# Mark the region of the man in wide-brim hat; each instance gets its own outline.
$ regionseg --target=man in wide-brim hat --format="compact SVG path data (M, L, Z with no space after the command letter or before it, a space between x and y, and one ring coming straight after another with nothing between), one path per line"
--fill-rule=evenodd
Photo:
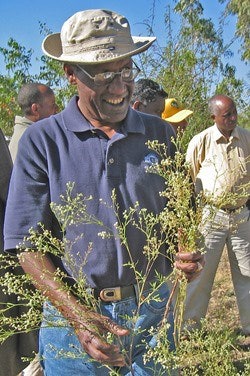
M31 126L23 136L13 171L6 214L5 241L5 250L13 250L23 237L27 236L30 227L36 228L37 223L41 223L57 237L62 240L62 232L50 206L51 202L59 204L68 182L74 182L73 194L82 193L87 199L87 211L94 222L88 222L68 224L64 234L67 240L66 255L60 259L44 254L41 249L21 253L20 260L24 270L32 276L35 285L49 298L44 307L44 319L40 332L40 355L45 374L49 376L88 375L109 375L112 371L121 374L151 375L161 373L161 365L155 359L145 360L146 344L152 347L155 343L151 328L156 328L162 319L169 296L168 286L158 280L160 275L166 277L173 271L167 248L160 236L160 225L155 226L154 233L161 244L157 255L149 267L147 243L144 231L139 229L138 215L142 208L157 216L165 207L167 200L158 193L164 190L165 182L160 176L148 172L147 167L160 161L160 156L148 147L147 141L155 139L166 144L170 155L175 153L170 139L174 131L162 119L135 111L129 106L134 86L134 80L140 71L130 57L146 50L156 38L132 37L127 18L112 11L96 9L77 13L67 20L63 26L60 34L48 35L43 44L43 50L49 56L64 63L64 70L70 83L77 86L78 96L73 97L65 109L60 113L40 122L39 126ZM66 272L71 282L77 282L82 274L86 280L86 293L96 307L91 310L84 299L67 291L65 284L56 277L56 267ZM191 280L199 267L198 261L202 261L200 254L182 255L176 257L176 266L185 272ZM167 318L170 326L169 341L172 348L173 321L171 311ZM126 212L137 207L134 217L125 225ZM121 238L117 223L125 227L125 237ZM144 278L140 284L139 274ZM189 264L180 262L190 260Z

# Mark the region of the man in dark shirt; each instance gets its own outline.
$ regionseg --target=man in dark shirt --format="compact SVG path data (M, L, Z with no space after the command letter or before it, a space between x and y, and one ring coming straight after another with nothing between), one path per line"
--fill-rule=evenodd
M64 63L64 69L70 83L77 86L78 96L73 97L64 111L39 122L39 127L31 125L24 135L17 156L12 178L6 218L5 249L10 251L27 235L30 227L40 222L61 239L60 229L50 208L50 203L60 203L60 195L65 192L67 182L74 182L74 194L81 193L86 197L93 197L88 202L88 211L109 229L112 235L103 239L98 235L103 228L94 223L66 227L66 236L73 244L69 252L74 261L74 268L62 259L67 273L77 281L79 274L84 274L89 288L99 304L98 312L93 312L73 295L65 291L64 284L55 277L57 263L40 250L22 253L19 258L23 269L32 276L35 284L47 297L48 301L44 308L44 320L40 332L40 353L46 375L108 375L113 367L121 374L134 374L151 375L160 371L160 365L156 366L153 358L144 365L145 346L142 341L151 342L150 328L157 327L163 317L169 292L165 282L156 292L159 299L152 303L141 304L139 313L131 331L129 329L138 308L138 272L148 275L143 292L145 297L152 292L152 283L159 274L167 277L173 269L168 257L166 245L162 244L161 251L149 271L145 245L145 235L134 225L126 225L126 244L120 239L116 224L118 219L124 224L126 211L130 208L146 209L157 216L164 208L167 200L158 193L164 190L165 182L159 175L147 172L147 167L160 160L160 156L147 146L147 141L156 140L167 145L170 156L174 153L170 138L174 135L172 129L162 119L155 117L152 125L152 116L137 113L129 106L134 86L134 80L139 71L130 57L144 51L154 42L155 38L131 36L128 22L125 17L111 11L95 9L76 13L65 22L60 33L50 35L43 41L43 50L49 56ZM176 256L176 267L184 271L189 280L195 276L202 258L199 253L189 254L182 253ZM117 344L111 343L105 339L111 334L118 338ZM116 212L111 197L115 191L117 206ZM172 321L170 313L169 318L171 343ZM49 318L53 318L54 325L48 327ZM129 358L123 353L124 348L130 354ZM128 265L132 262L136 267L136 271ZM73 357L67 357L68 352L74 353ZM87 256L87 262L82 262Z

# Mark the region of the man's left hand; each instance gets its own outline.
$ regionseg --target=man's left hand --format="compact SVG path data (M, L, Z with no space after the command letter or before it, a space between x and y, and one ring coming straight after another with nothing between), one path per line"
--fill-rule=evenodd
M192 253L178 252L176 255L174 264L176 268L180 270L184 273L186 277L189 282L193 280L201 273L205 263L204 259L204 255L203 255L199 252Z

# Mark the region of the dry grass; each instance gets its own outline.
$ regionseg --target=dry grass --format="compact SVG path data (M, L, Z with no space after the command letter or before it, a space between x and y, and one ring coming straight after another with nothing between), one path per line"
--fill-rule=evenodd
M226 249L225 249L222 256L217 272L213 288L211 299L209 304L208 315L207 315L212 325L215 321L222 320L224 323L225 318L229 330L237 330L240 326L239 315L234 291L231 276L229 264Z
M235 338L235 347L232 351L232 355L234 359L238 369L241 369L241 365L243 360L249 362L250 360L250 351L248 350L243 351L237 344L239 336L235 333L241 328L237 304L232 282L229 264L226 249L225 249L222 256L216 276L213 289L208 311L207 318L212 327L216 327L220 326L225 327L232 333L233 338Z
M228 259L226 249L222 256L215 279L211 298L207 315L200 330L192 332L188 340L183 342L181 348L182 353L181 362L182 366L180 375L185 376L246 376L250 375L250 351L239 346L239 339L244 338L239 336L240 323L238 309L233 287Z

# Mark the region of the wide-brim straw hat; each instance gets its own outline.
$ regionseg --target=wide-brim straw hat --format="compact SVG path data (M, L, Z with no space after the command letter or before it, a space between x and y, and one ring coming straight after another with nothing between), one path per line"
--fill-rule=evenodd
M169 99L165 99L165 108L162 114L163 119L172 123L178 123L182 121L192 114L193 114L193 111L181 107L175 98L167 98Z
M48 56L59 61L72 63L85 64L94 64L114 61L138 54L148 49L156 39L155 37L149 37L131 36L130 26L128 20L123 16L112 11L97 9L92 9L78 12L68 19L63 25L60 33L50 34L44 40L42 46L43 52Z

